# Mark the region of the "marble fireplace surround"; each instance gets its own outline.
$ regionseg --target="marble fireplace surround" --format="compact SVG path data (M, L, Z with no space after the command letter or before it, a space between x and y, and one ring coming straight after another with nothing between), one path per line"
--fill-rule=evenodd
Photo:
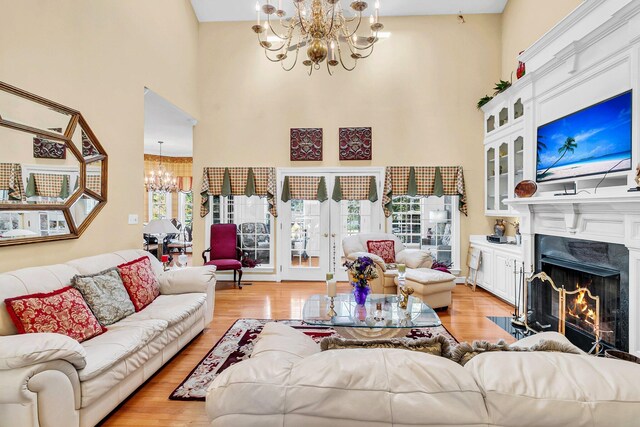
M505 201L519 213L523 238L524 261L529 271L533 270L535 259L535 235L539 234L601 242L623 244L629 251L629 352L640 357L640 193L626 193L624 194L606 195L544 196L525 199L512 199Z

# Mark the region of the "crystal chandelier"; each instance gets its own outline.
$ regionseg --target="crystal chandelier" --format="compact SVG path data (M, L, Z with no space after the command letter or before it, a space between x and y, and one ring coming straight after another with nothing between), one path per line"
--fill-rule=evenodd
M145 177L145 188L147 192L174 192L177 188L177 183L176 178L172 177L171 175L162 164L162 141L157 141L160 146L160 151L158 169L150 172L149 176Z
M273 62L279 62L286 71L292 70L298 62L300 49L306 47L306 59L302 60L302 64L309 69L309 74L319 69L325 60L328 73L333 75L332 68L341 65L346 71L352 71L356 67L358 60L369 57L373 52L379 33L384 27L379 21L379 0L375 4L375 11L369 16L369 30L366 35L358 35L363 19L363 14L369 6L366 1L354 1L349 5L352 12L349 17L343 10L341 0L293 0L295 17L285 18L286 13L282 8L282 0L278 0L278 8L270 4L270 0L266 0L266 4L260 7L260 2L256 3L257 20L252 29L258 36L259 43L268 59ZM266 16L265 22L261 23L261 10Z

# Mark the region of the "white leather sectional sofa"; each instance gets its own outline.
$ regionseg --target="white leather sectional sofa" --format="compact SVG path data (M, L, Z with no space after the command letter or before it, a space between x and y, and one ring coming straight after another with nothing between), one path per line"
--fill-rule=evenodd
M213 316L215 280L215 267L200 267L164 272L159 261L146 252L135 249L75 260L64 264L31 268L0 274L0 427L56 427L93 426L106 416L209 324ZM18 335L3 303L5 298L40 292L50 292L68 285L75 274L85 275L99 272L145 255L149 257L160 284L160 296L144 309L108 327L108 331L81 344L63 335L46 333Z
M266 324L250 358L225 370L212 382L207 395L207 412L213 427L294 427L366 427L452 426L553 427L606 426L627 427L640 426L640 365L629 362L576 354L548 352L494 352L478 355L463 366L443 357L399 349L341 349L322 352L314 341L300 332L281 324ZM545 333L519 340L515 345L530 347L544 338L569 343L558 333Z

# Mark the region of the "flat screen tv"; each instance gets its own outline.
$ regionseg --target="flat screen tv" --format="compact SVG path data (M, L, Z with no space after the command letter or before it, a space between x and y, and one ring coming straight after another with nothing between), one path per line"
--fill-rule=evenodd
M567 179L578 177L630 170L632 157L632 92L629 91L539 127L537 134L537 161L536 182L542 182Z

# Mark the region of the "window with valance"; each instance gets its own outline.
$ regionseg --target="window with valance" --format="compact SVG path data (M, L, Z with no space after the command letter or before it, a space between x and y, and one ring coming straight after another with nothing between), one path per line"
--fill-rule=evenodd
M210 196L244 196L248 197L255 196L267 198L268 206L268 211L275 217L277 217L276 197L276 187L275 168L267 167L209 167L204 169L202 186L200 193L202 198L200 216L204 217L211 211L210 200Z
M467 216L468 211L466 199L466 194L463 170L462 166L448 166L444 167L430 166L415 167L401 166L399 167L386 167L383 201L385 216L390 217L392 213L392 202L394 196L428 197L433 196L458 196L458 210Z

